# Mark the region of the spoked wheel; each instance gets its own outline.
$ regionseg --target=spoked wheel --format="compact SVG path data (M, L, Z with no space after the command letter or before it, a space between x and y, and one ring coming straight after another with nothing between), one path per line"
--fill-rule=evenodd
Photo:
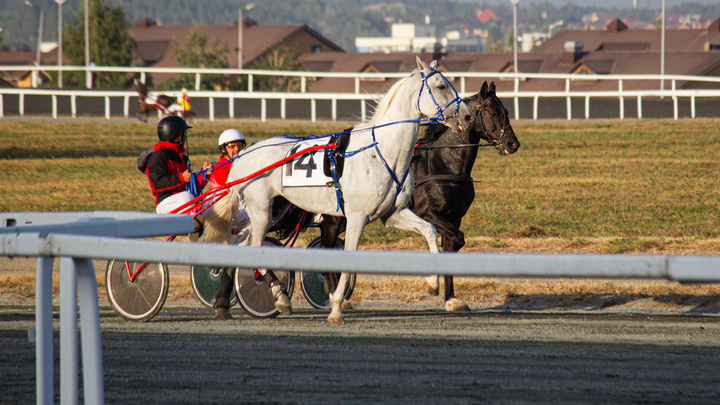
M327 285L325 277L322 273L316 272L300 272L300 283L303 294L307 302L313 307L317 309L331 309L331 304L329 298L329 289ZM344 299L348 300L353 293L356 280L356 273L351 273L345 290ZM318 237L309 244L307 248L320 248L322 239ZM340 238L336 238L336 248L340 249L344 248L344 240Z
M270 277L264 277L257 272L256 269L245 269L237 268L235 274L235 287L240 305L251 316L259 318L273 318L278 316L279 312L275 306L275 300L270 290ZM292 294L294 287L294 271L286 271L272 270L281 283L287 286L287 290L288 298L292 299ZM266 237L262 246L282 246L282 243L276 239L270 237Z
M110 260L106 270L106 288L108 299L114 311L120 316L128 320L143 322L150 320L160 311L167 297L169 284L169 271L167 265L163 263L149 263L129 262L122 260ZM131 280L132 274L136 274L135 279Z
M221 281L223 268L203 266L197 266L193 265L191 268L191 275L192 287L194 292L203 305L210 307L214 306L216 294ZM238 303L238 299L234 289L233 290L230 297L230 308Z
M213 307L215 302L215 297L222 278L223 268L215 268L206 266L194 265L191 268L191 280L193 291L204 306ZM238 299L234 287L230 297L230 308L238 303ZM229 245L236 245L243 239L239 236L234 236Z

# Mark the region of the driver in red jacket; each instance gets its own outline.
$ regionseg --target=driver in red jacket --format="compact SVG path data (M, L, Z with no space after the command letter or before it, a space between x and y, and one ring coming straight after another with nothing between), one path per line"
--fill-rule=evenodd
M157 132L159 141L154 147L145 171L149 181L153 195L155 196L157 214L167 214L193 199L194 195L187 190L187 185L192 179L192 174L189 168L189 158L185 154L184 142L187 132L191 127L180 116L167 116L158 123ZM204 175L198 179L197 189L201 189L207 181ZM211 173L212 164L206 161L201 168ZM197 229L201 223L201 219L195 223Z

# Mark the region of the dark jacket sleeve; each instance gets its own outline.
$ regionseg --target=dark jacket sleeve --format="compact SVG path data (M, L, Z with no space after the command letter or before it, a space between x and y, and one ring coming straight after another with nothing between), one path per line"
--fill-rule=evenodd
M168 174L168 155L163 151L159 151L154 153L153 153L148 164L148 176L154 185L156 193L157 193L174 188L184 183L181 177L181 173L175 174Z

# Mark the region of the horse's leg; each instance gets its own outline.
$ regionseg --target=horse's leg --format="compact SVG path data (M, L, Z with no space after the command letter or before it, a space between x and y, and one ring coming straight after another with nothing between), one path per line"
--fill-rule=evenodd
M321 226L321 247L326 248L333 249L337 248L336 242L340 233L344 231L346 221L344 217L327 215L323 215L323 220ZM336 292L340 276L340 273L322 273L322 274L326 281L330 297ZM342 309L346 311L352 309L351 303L343 300Z
M457 252L465 245L464 235L459 229L459 220L453 222L438 212L436 211L429 211L424 217L435 226L437 231L442 237L442 242L443 252ZM452 275L444 276L445 288L445 309L452 312L465 311L469 311L468 305L464 302L456 298L454 294L454 284ZM427 290L429 286L426 279L425 289ZM427 278L433 278L437 279L437 276L431 276Z
M250 220L250 242L251 246L262 246L266 232L272 219L272 210L270 205L270 201L259 205L257 199L251 203L245 199L246 207L246 211ZM270 277L271 292L275 300L275 306L281 314L292 315L292 310L290 301L282 285L273 272L265 268L257 269L263 277Z
M345 233L345 251L356 251L360 242L360 238L367 223L367 217L361 214L347 218L347 225ZM329 323L340 323L344 322L341 309L343 298L343 293L332 294L331 303L331 312L328 318ZM345 291L349 277L349 273L343 272L339 279L336 291L343 292Z
M439 253L439 249L437 239L437 232L433 225L419 217L409 209L406 207L402 207L382 219L385 226L418 233L425 237L431 253Z

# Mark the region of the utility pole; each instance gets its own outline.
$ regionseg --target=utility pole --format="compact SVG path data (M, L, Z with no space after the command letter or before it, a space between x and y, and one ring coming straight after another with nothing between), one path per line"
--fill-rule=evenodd
M85 0L85 55L86 77L86 88L92 88L92 83L91 74L89 68L90 63L89 40L89 0Z

